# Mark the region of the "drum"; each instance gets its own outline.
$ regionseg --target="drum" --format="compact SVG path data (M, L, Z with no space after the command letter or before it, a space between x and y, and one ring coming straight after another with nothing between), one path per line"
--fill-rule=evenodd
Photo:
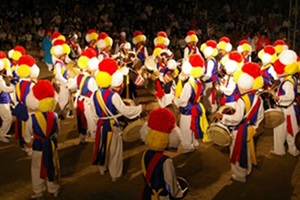
M274 128L284 122L284 115L281 109L276 106L276 103L274 99L273 98L274 94L270 91L266 90L258 94L263 100L264 114L264 118L262 122L261 123L264 128Z
M139 140L140 138L140 130L145 123L147 121L143 119L139 119L128 123L123 130L122 136L123 140L123 141L128 142L134 142Z
M184 189L183 197L179 198L176 198L170 197L171 200L179 200L184 199L187 195L189 191L190 186L189 185L187 181L182 177L177 176L176 179L180 186L183 191Z
M69 72L68 75L70 78L74 78L78 75L80 74L80 70L76 65L76 63L72 62L71 62L67 64L66 67L67 68Z
M207 130L207 133L210 137L213 143L214 143L220 146L229 146L231 143L232 139L231 137L229 128L218 120L217 119L213 119L212 122ZM227 114L232 115L235 113L235 109L233 107L225 105L226 106L221 106L217 112L224 114Z

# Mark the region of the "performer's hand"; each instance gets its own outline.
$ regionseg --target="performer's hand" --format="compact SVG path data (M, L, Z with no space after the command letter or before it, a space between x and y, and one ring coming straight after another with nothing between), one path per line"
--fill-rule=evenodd
M274 95L273 98L276 102L277 101L280 99L279 96Z
M223 115L220 113L218 112L214 114L214 118L218 119L222 119Z

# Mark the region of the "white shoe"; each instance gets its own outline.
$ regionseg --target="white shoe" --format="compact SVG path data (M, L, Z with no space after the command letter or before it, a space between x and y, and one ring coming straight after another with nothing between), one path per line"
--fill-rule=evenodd
M54 198L57 198L59 196L59 192L60 192L58 189L57 191L53 193Z
M9 138L11 137L11 135L5 134L4 137Z
M273 155L282 156L286 155L285 154L284 152L284 154L280 154L272 150L272 151L269 152Z
M115 182L121 178L119 177L112 177L112 182Z
M195 149L184 149L182 153L186 154L184 153L190 153L195 151Z
M246 178L244 177L238 177L234 175L231 176L232 180L243 183L246 183Z
M38 193L31 195L30 199L31 198L32 199L36 199L43 196L43 193Z
M294 152L296 151L293 152L289 150L288 149L288 153L293 156L296 157L299 155L299 151Z
M99 166L98 169L101 175L104 175L107 170L107 168L102 166Z
M10 142L9 141L8 139L4 137L0 137L0 141L6 143Z

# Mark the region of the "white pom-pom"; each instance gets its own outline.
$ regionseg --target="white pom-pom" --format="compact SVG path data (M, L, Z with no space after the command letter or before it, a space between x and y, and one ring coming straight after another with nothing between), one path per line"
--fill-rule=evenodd
M37 110L39 103L38 98L37 100L33 94L32 89L27 96L26 99L26 105L29 109L33 110Z
M266 53L264 54L263 54L261 59L263 64L267 64L271 62L272 56L270 54Z
M98 69L99 60L95 57L94 57L90 59L89 59L88 63L88 67L90 71L96 71L94 70Z
M0 58L0 70L1 72L4 68L4 63Z
M40 72L40 68L35 64L31 67L30 72L30 78L34 79L38 78Z
M11 58L12 58L12 55L14 51L13 49L12 49L8 51L8 57Z
M167 68L171 70L172 70L176 69L177 65L176 61L174 59L170 59L167 64Z
M189 61L184 61L182 65L182 71L184 74L189 75L191 73L192 67L192 66Z
M232 49L232 44L228 43L227 42L225 49L226 52L230 52Z
M164 42L165 46L168 46L170 42L171 41L167 38L165 38L165 44Z
M206 58L212 55L213 55L214 49L211 47L206 47L203 52Z
M122 75L121 71L117 70L112 76L112 80L111 85L113 87L119 87L123 82L123 73Z
M62 55L64 51L62 46L60 45L56 46L54 46L54 55L58 56Z
M237 67L238 67L238 63L236 61L232 60L228 60L225 65L225 69L228 74L231 74L236 71Z
M106 42L103 40L99 40L97 43L97 47L102 50L103 49L107 46Z
M279 60L280 60L282 64L287 65L293 63L297 61L297 56L295 52L291 50L284 50L279 56Z
M241 74L238 80L238 86L246 90L252 89L254 81L254 78L248 74L246 73L242 73L244 74Z

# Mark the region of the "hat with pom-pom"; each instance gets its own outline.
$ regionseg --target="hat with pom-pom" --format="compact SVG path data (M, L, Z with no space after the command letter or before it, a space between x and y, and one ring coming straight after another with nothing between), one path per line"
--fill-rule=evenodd
M280 39L279 39L275 41L273 45L275 48L277 54L279 55L282 51L287 50L288 50L288 45L286 45L285 41Z
M191 30L187 32L187 36L185 38L185 42L188 43L192 42L197 43L198 42L198 38L196 32L193 30Z
M113 45L113 41L111 37L109 37L107 33L103 32L101 32L98 36L97 47L101 50L102 50L109 46L111 47Z
M55 108L56 103L55 96L55 92L54 88L52 84L49 80L39 80L32 88L26 99L26 104L30 109L35 110L40 110L38 111L44 112L53 111Z
M243 65L243 60L244 62L242 55L237 51L233 51L226 55L226 58L222 59L222 64L223 64L227 74L231 75L232 74L238 69L242 67Z
M189 57L189 61L192 67L189 74L193 77L196 78L198 78L203 75L204 71L205 62L203 58L200 54L194 54Z
M99 61L96 56L97 56L97 54L95 50L91 48L87 48L82 52L80 57L79 58L77 63L80 68L83 69L87 69L92 72L98 69Z
M168 36L166 32L162 31L159 31L161 32L158 32L155 39L154 40L154 44L155 46L159 45L163 45L167 47L169 45L170 41L168 38Z
M98 68L99 71L96 74L95 78L97 83L99 87L103 88L107 88L111 85L112 79L112 75L118 70L118 66L116 61L114 59L110 58L105 58L102 60L103 61L99 63Z
M238 48L237 46L237 51L241 53L245 51L249 51L248 52L250 56L252 50L251 46L248 41L249 40L243 39L245 40L241 40L239 43Z
M274 63L276 61L277 57L276 51L274 47L275 46L270 45L266 45L263 49L259 51L258 56L261 60L264 65L270 63Z
M167 64L167 68L171 70L175 70L177 67L177 62L173 59L169 59L171 60L168 60Z
M94 29L89 29L86 34L85 39L89 44L92 40L97 40L98 36L98 34L96 30Z
M290 75L294 74L298 71L297 54L292 50L284 50L279 54L278 58L274 63L274 69L279 76L286 75Z
M230 39L227 37L221 37L219 40L218 44L217 45L218 50L225 50L227 53L231 51L232 49L232 44L230 43Z
M34 70L38 70L36 69L38 68L35 63L35 59L32 56L28 55L24 55L19 58L16 69L16 72L20 78L28 78L35 72L31 72Z
M205 58L211 57L215 57L218 54L217 45L216 41L212 40L209 40L207 41L201 45L200 49L203 53Z
M51 41L53 45L56 40L61 40L66 41L65 35L64 37L60 32L54 32L51 37L52 41Z
M249 62L245 64L239 69L234 73L234 81L237 83L238 87L239 87L245 90L256 90L260 89L263 85L263 80L260 66L256 63L252 62Z
M59 58L63 55L65 55L69 54L71 50L68 44L63 40L55 40L55 43L54 41L53 45L50 50L50 53L56 57Z
M176 118L174 114L167 108L157 108L152 110L149 114L148 121L148 126L150 129L147 135L146 136L146 143L151 150L159 151L163 151L168 146L169 140L169 134L175 126L176 120Z
M12 49L8 51L8 57L15 61L18 61L21 56L26 54L26 51L24 47L19 45L16 46Z
M122 85L124 78L124 77L123 73L119 70L117 70L112 76L111 86L114 87L118 87Z
M135 45L141 42L145 42L146 40L146 36L140 31L135 31L133 34L133 36L132 41L134 45Z
M165 51L166 47L166 46L159 44L161 45L156 45L153 51L153 55L156 59L157 56L160 56L164 49Z
M2 51L0 51L0 71L2 71L4 69L8 69L10 66L10 62L8 58L7 58L5 53Z

